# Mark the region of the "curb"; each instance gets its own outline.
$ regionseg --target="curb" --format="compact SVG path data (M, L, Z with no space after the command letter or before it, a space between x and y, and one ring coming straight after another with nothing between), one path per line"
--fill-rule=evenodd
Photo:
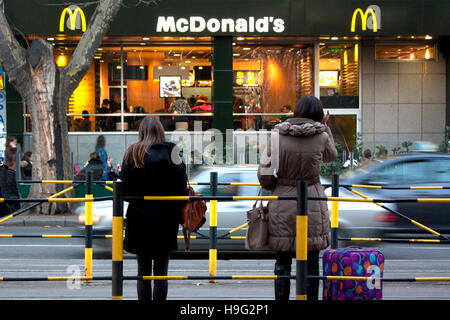
M50 216L46 217L40 216L25 216L23 217L15 217L0 224L0 226L23 226L27 227L31 226L40 227L77 227L81 226L81 225L76 216Z

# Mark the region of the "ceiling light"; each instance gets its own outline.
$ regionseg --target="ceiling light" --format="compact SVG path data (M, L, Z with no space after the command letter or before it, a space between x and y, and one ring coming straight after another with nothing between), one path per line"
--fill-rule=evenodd
M47 38L48 41L54 41L55 39L51 37Z
M140 45L145 46L147 44L143 43L140 43Z
M246 47L242 49L245 51L248 51L252 49L250 48Z
M141 69L145 69L145 67L143 66L138 67Z
M201 66L199 66L198 69L201 70L204 68Z
M180 54L176 53L172 55L175 57L177 57L182 56Z
M142 40L146 41L151 39L147 37L143 37Z
M192 56L193 59L197 58L195 57L197 56Z
M240 54L238 53L234 53L233 56L240 56Z
M237 37L237 40L240 41L245 40L245 38L243 37Z
M103 51L103 48L98 48L98 51Z
M186 60L186 61L184 62L188 64L192 62L190 61Z
M331 37L331 40L338 40L340 38L336 37Z
M430 40L432 39L432 36L428 35L427 36L426 34L425 39Z

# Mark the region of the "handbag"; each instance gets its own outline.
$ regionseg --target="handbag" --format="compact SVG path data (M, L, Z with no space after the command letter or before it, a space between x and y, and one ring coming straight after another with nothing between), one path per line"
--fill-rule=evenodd
M268 250L267 243L268 245L268 207L263 205L263 204L261 199L258 208L257 205L258 199L254 204L252 209L247 212L247 219L248 225L245 243L245 247L249 250ZM257 196L260 196L262 192L261 188Z
M188 200L182 209L182 226L183 234L185 242L186 251L190 251L190 236L191 232L196 232L206 221L205 215L207 208L205 200ZM196 192L189 184L188 189L188 196L200 196L203 194Z

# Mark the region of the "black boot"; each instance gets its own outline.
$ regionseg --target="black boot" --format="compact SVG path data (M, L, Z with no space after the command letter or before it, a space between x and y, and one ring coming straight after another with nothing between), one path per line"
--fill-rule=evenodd
M283 279L279 280L274 280L275 300L280 301L287 301L289 300L290 292L290 279ZM291 273L291 265L282 264L277 262L275 265L275 269L274 271L275 275L290 275Z

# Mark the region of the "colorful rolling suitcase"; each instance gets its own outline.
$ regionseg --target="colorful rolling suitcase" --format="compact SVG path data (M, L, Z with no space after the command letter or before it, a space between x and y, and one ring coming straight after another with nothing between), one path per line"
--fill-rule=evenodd
M346 249L329 249L324 252L323 257L323 276L355 276L372 277L372 279L367 281L341 280L323 280L323 300L382 300L382 281L379 280L383 277L384 263L384 257L382 253L376 250L356 248L348 248Z

